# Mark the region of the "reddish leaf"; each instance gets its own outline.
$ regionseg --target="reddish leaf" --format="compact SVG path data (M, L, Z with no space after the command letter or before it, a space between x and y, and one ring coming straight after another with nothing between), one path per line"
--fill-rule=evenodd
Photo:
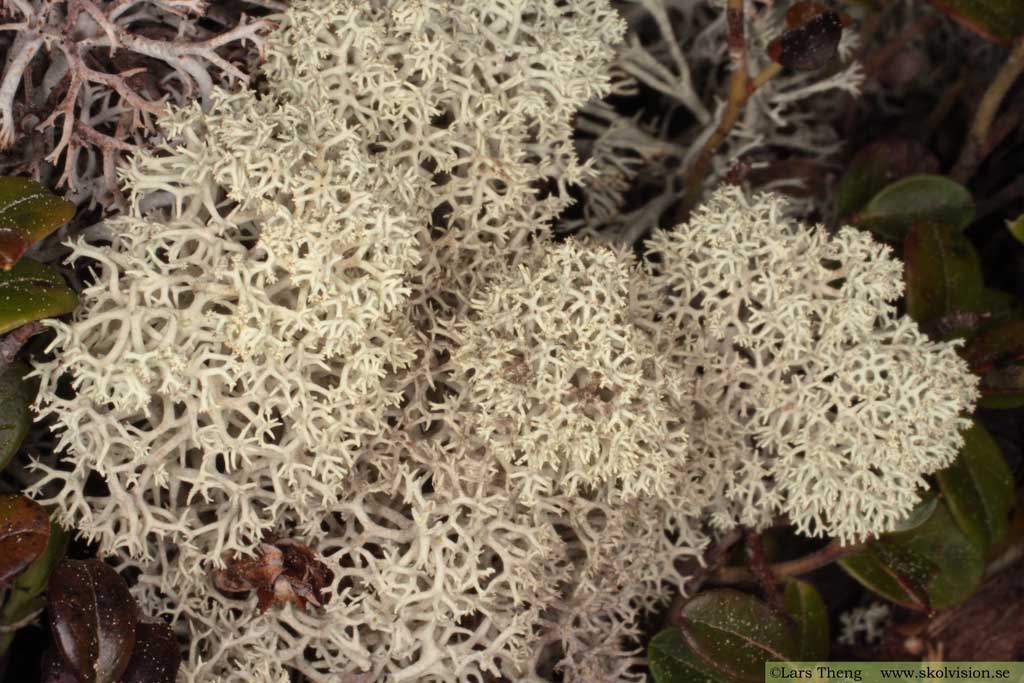
M74 204L54 195L34 180L17 177L2 177L0 181L0 269L7 270L14 266L29 247L69 220L74 214Z
M53 571L48 586L49 596L48 615L55 644L69 669L73 671L81 683L115 683L123 675L132 653L137 622L137 608L125 582L111 567L98 560L65 560Z
M47 513L38 503L20 495L2 495L0 499L0 588L4 587L18 574L24 570L46 550L50 527Z
M785 67L800 71L816 70L825 66L836 57L838 45L842 34L843 26L842 19L838 13L830 11L815 16L802 26L785 31L782 36L771 42L768 47L768 54L771 59Z
M119 683L174 683L181 659L178 643L171 629L166 623L162 622L141 622L137 625L135 635L135 645L127 668Z
M42 662L42 667L41 683L79 683L78 679L73 675L62 658L56 653L54 648L50 647L43 655Z

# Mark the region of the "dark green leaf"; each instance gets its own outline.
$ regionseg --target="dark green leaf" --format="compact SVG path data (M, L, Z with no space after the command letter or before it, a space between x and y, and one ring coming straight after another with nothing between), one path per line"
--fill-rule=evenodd
M64 555L69 537L68 532L51 518L49 537L45 551L15 579L0 612L0 625L7 626L21 622L45 606L45 591L51 571ZM2 631L0 635L0 653L5 652L13 637L15 631Z
M1010 232L1020 243L1024 244L1024 214L1023 214L1012 221L1007 221L1007 227Z
M894 181L913 174L938 172L940 166L937 158L919 142L909 139L893 138L874 142L859 150L850 162L847 170L837 186L835 220L837 225L851 215L862 210L874 196Z
M984 288L981 264L974 247L962 233L945 224L921 221L914 223L907 235L904 246L907 312L918 323L925 324L955 311L971 311L977 308Z
M14 362L0 373L0 471L4 468L17 451L27 433L30 421L29 407L34 397L32 384L22 378L31 370L24 363Z
M46 550L49 536L49 521L46 511L37 503L21 495L0 494L0 588L5 587L18 574L23 571Z
M808 582L794 579L788 582L784 595L784 603L786 610L795 620L797 627L797 640L799 649L796 658L800 661L824 661L828 659L830 641L829 632L829 617L827 609L818 591Z
M163 622L139 622L136 628L135 645L127 668L119 683L174 683L181 659L179 645L170 627Z
M982 36L995 42L1008 44L1015 38L1024 34L1024 4L1017 0L931 0L933 5L945 12L962 25Z
M719 683L724 680L722 674L716 671L709 671L708 667L701 661L683 641L680 628L668 628L657 634L648 645L648 658L650 671L655 683Z
M974 204L970 193L961 185L943 176L921 174L907 177L890 185L874 196L862 212L855 217L855 223L871 230L884 239L900 242L904 240L912 224L919 221L925 221L945 224L956 230L964 229L974 219Z
M929 490L921 497L921 501L915 506L907 517L896 524L894 532L910 531L919 527L930 519L939 503L939 499L935 492Z
M985 564L983 550L960 530L945 504L940 503L928 521L913 530L886 534L878 541L869 543L868 550L839 559L839 564L861 584L892 602L917 610L944 609L963 601L973 593L980 584Z
M980 424L976 423L964 434L965 444L953 465L938 473L937 478L949 509L963 531L986 550L1006 534L1009 513L1014 495L1013 477L998 445L988 432Z
M111 567L98 560L63 560L51 575L48 586L48 615L54 642L63 660L82 683L114 683L120 679L126 669L133 649L137 622L137 608L125 582Z
M762 681L765 662L771 660L792 660L797 652L797 645L791 629L785 618L763 602L749 595L729 589L715 589L698 594L683 606L681 625L684 641L702 661L729 676L746 681Z
M61 275L56 271L44 265L28 259L22 259L9 272L0 271L0 334L6 333L27 323L39 319L58 316L72 311L78 306L78 297L65 283Z
M74 204L56 196L34 180L17 177L0 177L0 269L8 270L17 263L27 249L60 226L69 221L74 214Z

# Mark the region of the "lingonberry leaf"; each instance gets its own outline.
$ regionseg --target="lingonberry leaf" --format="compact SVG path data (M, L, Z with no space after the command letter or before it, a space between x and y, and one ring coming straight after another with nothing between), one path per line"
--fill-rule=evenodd
M134 649L125 672L121 678L119 683L174 683L181 659L178 643L171 629L166 623L162 622L139 622L136 628Z
M30 421L29 407L34 397L31 383L23 379L30 370L26 364L14 361L0 372L0 471L4 468L17 451L27 433Z
M989 40L1003 44L1009 44L1013 39L1024 35L1024 4L1019 0L930 0L933 5L947 14L962 25Z
M7 271L0 270L0 334L6 333L27 323L38 319L57 316L73 311L78 306L78 297L65 283L62 276L58 272L47 266L29 259L21 259L15 266Z
M785 67L800 71L810 71L819 69L825 66L837 56L837 51L843 28L842 20L839 14L831 10L814 16L804 25L785 31L781 36L770 43L768 47L768 54L771 59Z
M21 495L6 494L0 496L0 588L5 588L14 577L24 570L46 550L50 531L48 514L39 504Z
M811 583L801 580L792 580L787 583L784 595L784 605L786 612L792 616L796 625L796 637L799 649L796 657L801 661L826 661L829 653L829 617L827 609L819 593Z
M50 519L49 524L49 538L44 552L14 579L0 611L0 626L11 627L31 617L33 613L44 608L46 603L45 592L50 574L65 553L69 537L68 532L58 523ZM12 628L0 629L0 653L6 652L16 631Z
M961 230L974 220L975 206L970 192L961 185L943 176L920 174L904 178L888 186L875 195L860 214L852 218L855 223L869 229L884 239L902 242L913 223L923 221L945 224L956 230Z
M904 251L907 313L920 324L927 324L956 311L969 311L978 309L984 285L980 260L970 240L960 231L948 225L929 221L918 221L913 224L904 241Z
M941 490L953 516L963 531L980 545L987 549L1000 540L1007 531L1009 514L1014 498L1014 479L998 444L981 424L976 423L964 433L965 443L956 461L949 467L939 472L937 477Z
M983 549L960 530L946 504L940 503L926 522L909 531L889 533L869 544L865 551L841 558L838 562L845 571L867 588L894 603L925 612L947 608L966 600L980 585L985 565Z
M28 178L12 177L0 177L0 269L9 270L14 266L29 247L68 221L74 214L74 204L56 196L37 182Z
M771 660L791 660L796 656L798 648L791 628L784 617L762 601L750 595L729 589L717 589L701 592L684 605L681 614L681 627L683 639L701 661L728 676L745 681L763 681L764 662Z
M63 560L51 575L48 586L48 616L55 645L68 667L82 683L114 683L120 680L128 665L133 650L137 621L137 607L123 579L109 566L98 560Z
M721 683L724 679L720 672L709 669L693 652L683 640L680 628L667 628L656 635L648 645L648 659L651 675L656 683Z

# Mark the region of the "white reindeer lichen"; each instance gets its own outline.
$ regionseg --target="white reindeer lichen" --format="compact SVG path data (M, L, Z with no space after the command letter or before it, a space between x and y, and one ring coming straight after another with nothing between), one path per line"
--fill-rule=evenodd
M823 229L809 230L785 217L785 199L764 193L749 201L737 187L719 189L685 226L658 232L648 241L649 257L658 263L647 305L663 320L659 329L668 354L694 369L696 416L689 427L693 462L714 464L722 487L711 502L718 526L766 526L776 513L785 513L798 530L811 536L829 535L849 543L890 529L916 505L924 476L951 464L963 442L960 432L969 422L960 415L974 407L977 381L950 343L930 342L909 318L898 316L894 303L902 292L901 265L887 246L876 242L865 232L846 227L830 238Z
M921 477L952 460L975 383L949 344L931 343L892 308L901 286L899 264L867 236L847 229L832 240L785 220L780 199L723 189L688 224L653 236L646 265L620 249L550 240L550 221L569 204L568 186L591 175L572 150L570 119L586 100L608 93L612 48L624 28L605 0L448 2L437 0L296 0L266 41L266 86L259 92L211 93L211 109L178 108L160 122L172 143L135 157L126 174L131 213L106 225L108 245L74 242L72 256L99 264L71 324L54 322L53 359L37 363L38 412L51 419L68 463L44 465L34 491L49 496L62 518L139 576L135 592L148 611L170 615L189 644L181 678L188 683L334 682L368 674L372 680L471 683L494 680L618 683L644 680L640 618L680 589L709 540L705 526L762 525L783 511L805 532L854 539L885 529L912 506ZM216 591L210 573L232 554L250 553L268 536L286 536L313 547L333 576L324 608L301 610L290 604L258 615L254 602ZM85 486L94 472L106 487Z

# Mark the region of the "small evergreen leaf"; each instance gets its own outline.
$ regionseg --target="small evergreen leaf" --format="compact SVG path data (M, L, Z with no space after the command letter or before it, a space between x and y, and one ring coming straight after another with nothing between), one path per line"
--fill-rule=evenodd
M1013 221L1007 221L1007 227L1009 231L1020 243L1024 244L1024 213Z
M1024 4L1018 0L930 0L934 6L946 13L962 25L989 40L1007 45L1014 39L1024 34Z
M841 558L838 563L849 574L864 586L894 603L925 612L947 608L968 598L980 586L985 564L983 549L962 532L945 504L940 503L928 521L912 530L885 534L877 541L870 543L865 551Z
M888 185L909 175L938 172L940 165L938 159L918 141L904 138L892 138L874 142L859 150L850 162L836 190L835 224L839 224L853 214L862 210L870 200Z
M49 267L29 259L22 259L9 271L0 271L0 334L6 333L27 323L39 319L58 316L72 311L78 306L78 297L65 283L61 275Z
M170 627L165 622L139 622L136 627L135 644L126 670L119 683L174 683L181 660L179 645Z
M34 180L17 177L0 177L0 270L10 270L31 246L71 219L74 214L74 204L56 196Z
M31 370L24 363L14 362L0 373L0 471L4 468L19 448L28 430L30 422L29 407L34 397L32 384L22 378Z
M785 67L800 71L809 71L821 69L835 59L843 28L842 20L837 12L827 11L813 16L804 25L786 30L781 36L770 43L767 49L770 58Z
M963 531L985 549L1000 540L1006 533L1009 513L1014 497L1014 486L1012 474L997 443L982 425L976 423L964 434L965 444L954 464L938 473L937 478L949 509Z
M968 190L961 185L943 176L920 174L902 179L888 186L874 196L862 212L856 216L855 222L885 239L893 241L903 241L912 224L919 221L926 221L945 224L956 230L963 230L974 218L974 202Z
M681 628L684 641L702 661L725 674L744 681L759 681L763 679L764 662L771 660L793 660L798 650L792 630L785 619L765 603L749 595L729 589L717 589L699 593L682 608Z
M794 619L797 625L797 639L799 650L796 658L801 661L824 661L828 659L830 642L829 631L829 617L827 609L819 593L811 583L795 579L788 582L784 595L784 605L787 611Z
M951 312L977 310L984 289L983 276L980 261L974 247L963 233L945 224L923 221L913 223L906 237L904 251L907 313L920 324L926 324Z
M0 589L5 588L12 579L27 568L46 550L50 531L48 516L44 508L34 501L17 494L0 495Z
M134 644L137 621L137 607L123 579L109 566L98 560L63 560L53 572L48 583L48 616L55 645L68 668L74 673L81 683L114 683L120 680L128 665Z
M723 680L722 675L717 672L709 671L706 665L694 655L691 649L684 642L679 628L668 628L657 634L648 645L648 659L650 671L655 683L718 683Z

